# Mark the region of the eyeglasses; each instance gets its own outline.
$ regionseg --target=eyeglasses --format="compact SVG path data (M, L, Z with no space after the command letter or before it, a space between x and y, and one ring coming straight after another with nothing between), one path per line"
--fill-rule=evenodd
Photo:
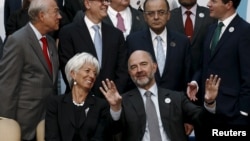
M111 3L111 0L88 0L91 1L97 1L102 3L109 4Z
M163 16L169 12L170 11L161 10L157 10L159 11L144 11L144 12L147 16L151 17L155 16L156 13L158 16Z

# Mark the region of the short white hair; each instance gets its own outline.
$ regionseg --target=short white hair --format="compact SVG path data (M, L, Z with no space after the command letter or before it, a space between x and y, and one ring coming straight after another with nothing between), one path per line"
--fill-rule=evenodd
M72 57L67 63L65 67L65 73L68 83L70 86L71 89L73 82L73 78L71 77L71 73L72 71L77 72L78 72L83 65L87 63L93 64L95 66L97 74L98 75L100 71L100 67L98 61L94 56L89 53L83 52L84 53L79 53Z

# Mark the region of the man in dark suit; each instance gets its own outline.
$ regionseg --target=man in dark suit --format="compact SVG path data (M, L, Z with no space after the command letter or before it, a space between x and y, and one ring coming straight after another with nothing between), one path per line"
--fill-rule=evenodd
M215 117L209 121L209 130L212 128L221 127L226 130L233 129L239 130L241 128L243 131L245 127L250 127L250 120L249 116L250 112L250 92L250 62L249 58L250 50L250 24L241 18L236 12L236 10L241 0L221 0L213 1L211 0L207 3L210 10L210 16L218 19L218 23L211 25L207 33L204 43L204 48L202 65L201 71L197 72L193 79L197 81L201 79L200 87L203 92L205 78L211 74L217 73L223 80L219 88L219 95L220 95L217 99L217 107ZM219 33L219 40L215 46L212 46L213 43L211 43L214 39L215 30L218 29L216 24L223 22L221 30ZM202 137L206 137L207 132L202 135ZM193 90L197 92L197 88Z
M158 64L158 68L163 66L163 70L161 74L159 68L155 74L156 83L160 86L164 88L179 91L186 91L186 86L189 81L190 73L191 61L190 44L189 40L186 36L179 33L166 28L166 25L170 17L169 6L167 0L155 0L157 1L146 0L144 4L144 18L149 27L145 30L134 33L127 37L126 44L129 54L135 50L145 50L151 53L155 60ZM160 37L162 42L163 51L165 59L163 58L165 64L159 64L159 61L157 59L159 52L157 52L158 44L157 37ZM187 134L190 134L193 128L186 123Z
M112 3L109 5L108 10L108 16L102 20L102 21L115 27L119 28L118 23L118 19L117 14L119 13L121 16L123 20L124 28L125 26L124 30L120 30L123 32L125 38L131 33L142 30L143 29L146 27L146 24L144 20L142 12L139 11L133 8L128 4L130 4L130 0L112 0Z
M179 2L181 6L178 8L172 10L170 19L167 24L168 28L181 33L185 34L185 22L187 18L187 14L184 13L187 11L193 12L190 16L193 24L193 29L192 27L193 33L191 37L190 36L191 45L191 49L192 67L192 72L194 72L199 68L200 60L202 52L202 47L206 32L207 32L208 28L208 26L212 24L215 20L209 16L209 9L198 5L196 0L179 0Z
M119 92L124 92L127 84L128 79L127 68L126 61L127 63L127 51L124 45L125 40L122 32L118 29L102 22L102 19L107 16L107 10L110 0L104 1L99 1L85 0L84 3L86 8L86 12L79 15L75 21L67 25L62 28L59 34L59 55L60 65L64 79L66 81L64 70L66 64L68 60L76 54L80 52L86 52L90 53L96 57L100 60L101 68L100 73L92 90L94 94L98 96L103 97L99 89L101 84L101 80L108 78L113 79L117 83ZM101 33L101 41L102 45L100 49L96 49L97 45L94 45L95 31L92 27L98 25L100 28L97 33ZM69 89L69 84L65 81L67 85L67 92ZM102 56L98 56L98 52L100 52Z
M161 6L158 8L151 6L151 1L147 2L150 4L145 5L145 9L146 7L144 14L144 18L149 27L145 30L134 33L129 36L126 41L126 45L128 48L128 52L129 54L135 50L145 50L151 53L155 61L157 57L156 47L157 49L157 41L155 38L159 35L162 39L162 43L164 50L164 55L166 56L164 68L162 75L161 76L158 69L155 75L156 81L161 87L173 90L182 91L186 90L186 85L189 80L190 66L191 66L190 45L188 38L181 34L166 28L166 24L170 17L169 8L167 1L163 0L157 0L156 3Z
M5 26L7 22L10 15L15 11L19 9L21 9L22 5L22 0L5 0L4 7L4 24Z
M35 140L36 127L40 120L44 119L45 115L45 110L46 100L48 96L57 94L57 84L59 64L57 50L55 42L52 38L46 35L47 33L58 29L61 16L59 13L59 9L57 6L56 1L52 0L32 0L29 10L31 21L25 26L9 36L4 45L4 51L0 63L0 94L0 116L15 119L21 125L21 130L22 140ZM47 41L47 46L40 41L43 36Z
M128 71L131 78L137 87L137 88L122 94L122 98L117 91L114 82L109 80L104 81L101 90L109 102L112 106L111 114L114 120L121 122L117 126L117 131L122 131L122 141L160 141L154 138L155 130L158 130L158 137L160 137L162 141L187 141L187 140L183 124L186 119L191 120L193 123L202 124L204 117L213 115L200 107L195 105L190 101L187 98L184 93L162 88L157 85L154 75L157 70L157 65L149 52L138 50L132 53L128 61ZM211 108L210 112L214 112L216 104L208 105L207 103L215 100L217 96L220 79L216 76L211 75L206 81L206 93L205 97L206 99L205 108ZM156 113L148 113L150 109L155 109ZM148 103L150 98L154 108ZM151 98L146 95L149 91L151 94ZM151 124L152 120L156 122L155 124ZM153 131L152 130L151 125L155 127ZM156 116L155 118L151 120L152 116Z

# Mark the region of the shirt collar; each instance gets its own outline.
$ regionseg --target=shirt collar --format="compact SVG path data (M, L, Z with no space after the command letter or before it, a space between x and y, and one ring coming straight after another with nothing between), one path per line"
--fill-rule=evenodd
M182 6L181 5L182 15L184 15L187 10L192 12L192 13L195 17L197 9L197 4L196 4L190 9L188 9Z
M146 91L149 91L155 96L159 95L158 94L158 88L155 82L152 86L153 87L151 87L147 90L146 90L142 88L137 87L139 88L138 89L141 95L144 96L144 95Z
M218 24L220 22L223 22L224 26L227 27L235 17L237 15L236 11L235 13L227 18L223 21L218 20Z
M167 36L167 32L166 27L161 34L157 35L154 31L150 29L151 37L152 37L152 41L157 37L155 36L160 36L162 38L163 42L167 43L166 42Z
M93 25L99 25L100 29L101 29L101 22L97 24L94 24L85 14L84 19L84 20L88 28L88 29L92 29Z
M108 13L116 17L116 16L118 12L111 7L112 6L109 6L107 12L108 10ZM123 15L124 15L128 12L129 8L128 6L127 8L122 11L119 11L120 14Z
M29 24L34 32L36 36L36 37L39 41L43 36L31 22L29 22Z

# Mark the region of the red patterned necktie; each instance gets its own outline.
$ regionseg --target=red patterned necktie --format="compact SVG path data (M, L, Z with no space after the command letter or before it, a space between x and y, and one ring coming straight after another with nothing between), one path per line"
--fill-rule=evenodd
M48 49L47 41L45 37L43 37L40 39L42 42L42 48L45 59L48 65L49 70L52 75L52 64L49 58Z
M190 15L193 13L190 11L186 11L185 13L187 16L185 23L185 33L190 40L193 34L193 26L192 21L190 17Z

